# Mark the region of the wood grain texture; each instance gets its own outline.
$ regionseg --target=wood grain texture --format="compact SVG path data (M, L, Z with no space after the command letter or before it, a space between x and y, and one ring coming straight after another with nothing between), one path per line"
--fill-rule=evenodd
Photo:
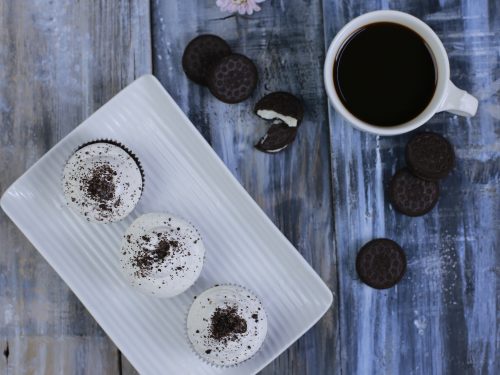
M141 1L122 1L106 0L87 2L47 1L36 0L6 1L0 3L0 194L52 146L122 88L139 76L151 71L149 3ZM0 374L117 374L119 369L119 352L68 288L6 216L0 211L0 355Z
M499 93L500 9L498 1L360 1L338 1L324 1L325 39L328 45L336 32L349 20L367 11L389 8L408 12L426 21L440 36L449 54L452 80L460 87L469 91L480 99L479 111L475 118L467 119L444 113L437 114L424 128L442 133L454 144L457 155L457 164L451 176L441 182L441 195L437 207L429 214L420 218L409 218L394 212L386 198L386 188L392 173L404 164L403 147L411 134L395 137L377 137L354 130L330 108L330 126L332 150L332 174L335 197L335 228L339 267L341 359L342 374L498 374L500 370L498 346L499 330L498 297L500 205L499 198L500 152L499 130L500 110ZM400 243L407 253L408 269L404 280L390 291L376 291L362 284L355 273L355 257L361 245L374 237L389 237Z
M170 2L154 1L152 6L153 24L153 52L154 72L176 101L202 133L238 180L326 282L336 292L335 252L333 246L332 199L329 174L329 140L325 96L321 79L322 64L324 57L321 2L317 1L265 1L262 11L249 17L236 16L225 18L226 14L220 12L213 2ZM226 39L234 50L253 59L259 69L260 81L254 95L248 100L237 105L227 105L214 98L207 89L190 82L182 71L181 56L188 41L200 33L214 33ZM337 329L336 308L332 308L317 325L288 350L264 370L263 374L326 374L335 371ZM305 119L299 131L296 142L284 152L274 155L264 154L254 149L253 145L266 131L269 124L254 115L251 110L256 101L265 94L277 90L289 91L303 98L306 110Z

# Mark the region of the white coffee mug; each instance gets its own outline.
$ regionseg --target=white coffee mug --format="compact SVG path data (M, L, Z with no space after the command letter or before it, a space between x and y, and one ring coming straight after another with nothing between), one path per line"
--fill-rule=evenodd
M382 10L364 14L352 20L339 31L332 42L327 52L324 67L324 82L328 96L335 109L339 113L354 126L360 130L380 135L396 135L408 132L424 124L436 113L442 111L447 111L462 116L474 116L477 110L478 102L476 98L455 86L450 80L450 72L448 56L442 43L434 31L426 24L414 16L402 12L389 10ZM362 121L349 112L342 103L336 91L333 79L333 67L338 52L345 41L356 31L370 23L389 22L403 25L419 34L427 44L433 55L437 76L437 83L434 95L425 109L415 118L403 124L387 127L378 126Z

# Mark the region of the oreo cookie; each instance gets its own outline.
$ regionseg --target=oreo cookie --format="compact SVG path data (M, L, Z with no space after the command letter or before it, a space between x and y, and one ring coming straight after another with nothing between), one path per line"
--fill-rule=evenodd
M259 141L255 146L258 150L269 153L275 153L280 151L284 149L295 140L297 129L296 127L291 127L285 124L279 120L275 120L275 121L271 126L268 131Z
M238 54L232 54L222 58L214 65L209 74L208 83L209 90L215 97L224 102L229 104L238 103L250 97L256 87L258 79L258 73L255 65L248 57Z
M453 168L455 161L455 155L452 144L439 134L428 132L423 133L419 133L412 137L406 146L405 153L407 164L413 174L421 178L433 181L446 177Z
M254 110L256 115L267 120L273 120L278 119L290 127L297 127L303 119L304 112L304 108L301 100L292 94L287 92L282 92L274 92L267 95L260 99L255 106Z
M389 198L391 203L396 210L408 216L420 216L425 214L433 208L437 202L439 195L439 186L437 182L422 179L413 175L408 169L405 168L400 170L392 177L389 188Z
M376 289L386 289L392 287L402 279L406 269L406 257L404 252L400 246L395 242L389 239L374 239L363 246L358 253L356 259L356 271L362 281L366 284Z
M217 62L222 58L231 54L231 48L223 39L215 35L205 34L197 37L190 41L183 54L182 61L183 69L189 79L199 84L204 85L208 85L208 74L213 66Z

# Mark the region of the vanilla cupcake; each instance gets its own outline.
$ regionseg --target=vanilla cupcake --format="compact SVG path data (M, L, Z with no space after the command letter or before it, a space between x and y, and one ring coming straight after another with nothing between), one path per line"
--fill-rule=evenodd
M261 302L253 293L242 287L231 285L220 285L207 290L197 297L191 306L187 318L187 334L194 350L203 360L212 365L224 367L237 365L249 359L260 349L266 336L267 330L267 317Z
M68 205L75 212L85 217L88 221L108 223L121 220L131 213L137 204L142 194L143 188L143 173L137 158L130 151L120 144L110 141L97 141L83 145L71 156L64 167L63 176L63 191Z
M172 297L185 291L197 280L203 267L205 250L200 234L194 226L183 220L167 214L151 213L141 216L133 222L123 237L120 259L121 268L126 279L132 286L145 293L159 297Z

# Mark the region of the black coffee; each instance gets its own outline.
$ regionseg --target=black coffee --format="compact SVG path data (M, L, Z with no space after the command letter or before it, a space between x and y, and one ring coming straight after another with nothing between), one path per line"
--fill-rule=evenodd
M424 40L415 32L399 24L385 22L371 24L359 29L348 38L340 49L335 60L333 72L335 88L343 104L354 116L367 123L378 126L393 126L402 124L415 118L424 110L433 97L436 85L437 75L432 54Z

